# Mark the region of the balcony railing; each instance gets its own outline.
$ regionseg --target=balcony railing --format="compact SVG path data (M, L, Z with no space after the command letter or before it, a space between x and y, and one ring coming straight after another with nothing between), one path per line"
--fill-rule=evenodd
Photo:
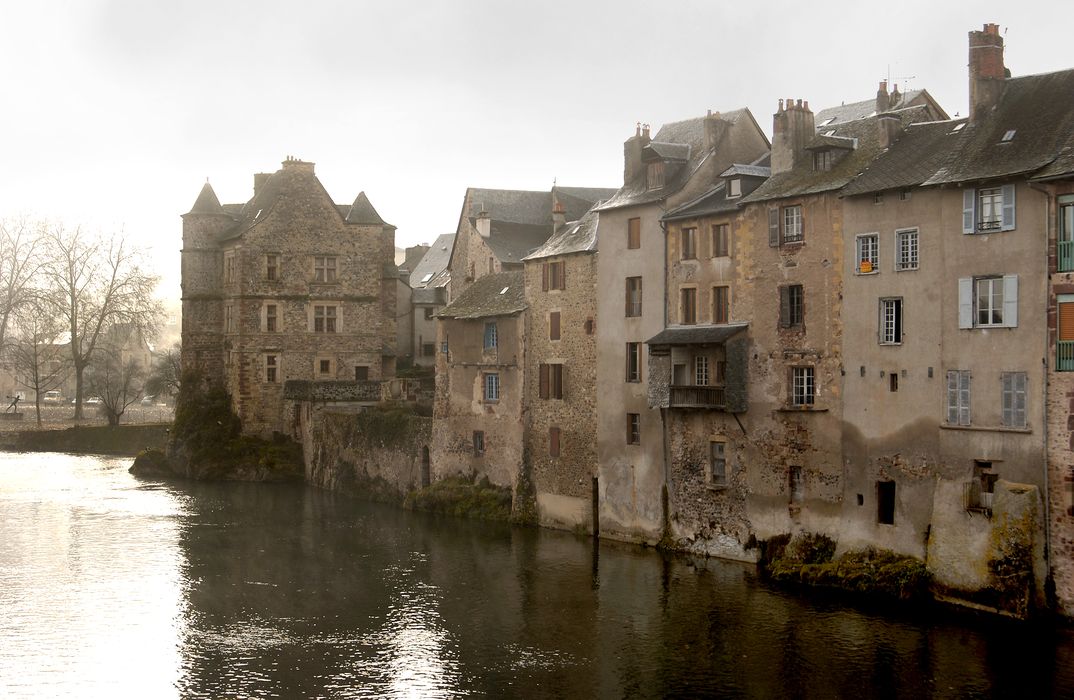
M1074 271L1074 240L1069 241L1059 241L1057 245L1058 261L1058 271L1063 272Z
M670 406L674 408L711 408L722 409L725 405L725 392L723 386L705 386L688 385L684 386L671 386Z
M1057 341L1056 358L1056 371L1074 371L1074 341L1063 341Z

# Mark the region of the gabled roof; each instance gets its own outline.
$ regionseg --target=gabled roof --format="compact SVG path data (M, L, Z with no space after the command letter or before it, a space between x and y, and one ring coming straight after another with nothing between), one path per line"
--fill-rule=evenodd
M473 283L457 298L437 314L438 318L457 319L476 319L489 317L513 315L519 313L527 308L524 298L524 271L518 270L507 272L495 273L483 276Z
M808 159L802 161L791 170L773 175L752 193L742 199L743 204L782 198L814 194L841 189L864 171L881 152L879 137L878 116L846 123L836 128L836 136L858 140L856 148L842 157L826 171L814 171ZM885 116L898 116L904 126L929 119L928 109L922 105L885 113Z
M428 288L438 274L446 269L449 261L455 236L455 234L443 234L438 236L429 249L414 268L411 274L409 284L413 289ZM422 279L429 274L429 279L422 283Z
M768 178L771 174L771 170L770 165L740 164L735 163L731 165L727 170L720 174L720 177L730 177L735 175ZM770 158L766 157L763 162L770 162Z
M552 223L535 225L495 221L490 222L490 236L484 240L499 262L506 264L520 264L524 258L543 244L549 237L552 231Z
M876 115L876 98L826 108L815 115L815 123L817 130L835 127L847 122L871 117ZM920 90L911 90L901 94L900 98L893 104L889 105L889 110L895 110L918 104L925 104L935 109L939 118L946 119L947 115L939 105L925 89Z
M590 252L597 250L597 227L599 219L599 215L596 211L592 210L579 220L567 223L560 227L558 231L539 248L523 259L529 261L573 253Z

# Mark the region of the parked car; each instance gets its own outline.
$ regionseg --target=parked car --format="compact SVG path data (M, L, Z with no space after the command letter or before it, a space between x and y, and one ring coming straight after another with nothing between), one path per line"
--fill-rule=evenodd
M65 400L60 391L52 390L54 391L48 391L43 394L41 400L42 404L51 405L56 405L63 404Z
M87 405L98 405L102 403L102 399L97 396L92 396L85 399L84 402Z

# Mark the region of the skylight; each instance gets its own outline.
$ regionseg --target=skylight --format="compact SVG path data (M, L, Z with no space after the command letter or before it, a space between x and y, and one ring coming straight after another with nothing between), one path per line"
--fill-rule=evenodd
M1016 134L1016 130L1008 130L1002 138L1001 142L1008 142L1012 141Z
M965 121L954 126L953 130L952 128L952 133L954 133L960 131L964 128L965 124Z
M831 117L821 122L822 123L818 126L826 126L832 123L836 120L836 117Z
M506 293L509 289L509 287L504 287L500 292L499 294L502 295Z
M837 133L836 132L835 130L829 130L823 133L824 136L829 137L833 136Z
M422 277L420 281L422 283L426 283L431 280L432 276L433 278L433 273L428 273Z

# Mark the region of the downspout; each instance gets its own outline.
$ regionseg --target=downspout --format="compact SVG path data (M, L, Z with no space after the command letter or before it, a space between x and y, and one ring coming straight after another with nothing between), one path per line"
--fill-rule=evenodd
M1048 354L1050 350L1047 314L1051 298L1051 279L1048 261L1050 253L1050 230L1051 226L1050 205L1052 194L1047 188L1028 181L1030 188L1044 194L1044 233L1045 237L1044 276L1045 281L1044 300L1045 319L1044 328L1045 354L1042 360L1043 371L1042 412L1042 427L1044 462L1043 476L1044 494L1043 502L1045 523L1045 542L1044 553L1047 569L1047 578L1051 579L1051 534L1049 456L1048 388L1049 384L1049 371Z
M663 477L664 484L662 496L663 514L664 519L662 540L671 543L671 531L670 522L671 518L670 475L669 469L670 455L670 446L668 434L667 407L660 409L661 418ZM667 328L669 317L668 303L669 303L668 287L669 243L667 233L667 226L663 218L667 211L665 207L661 205L661 215L657 220L662 231L664 243L664 253L662 262L663 274L663 324L662 329Z

